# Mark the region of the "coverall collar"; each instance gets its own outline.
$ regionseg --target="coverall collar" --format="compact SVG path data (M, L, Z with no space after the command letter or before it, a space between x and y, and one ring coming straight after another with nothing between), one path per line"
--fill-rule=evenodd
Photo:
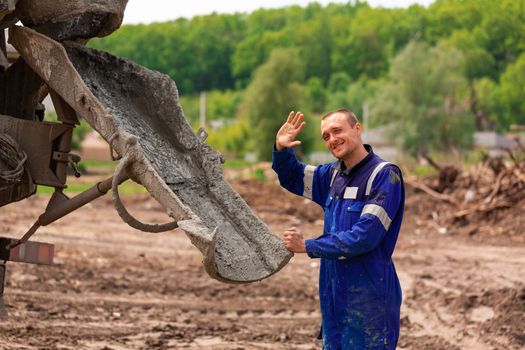
M344 174L347 175L356 171L367 163L372 159L374 155L372 147L368 144L364 144L365 149L369 153L361 161L351 168L349 169L347 168L342 160L338 160L334 166L334 170L335 169Z

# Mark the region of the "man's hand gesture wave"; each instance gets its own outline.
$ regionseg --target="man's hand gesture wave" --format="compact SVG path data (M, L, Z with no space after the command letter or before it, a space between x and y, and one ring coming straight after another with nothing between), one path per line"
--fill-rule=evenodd
M288 119L282 126L279 130L276 135L276 151L282 151L283 149L293 147L301 144L301 141L295 140L298 134L304 129L305 123L303 120L304 115L300 112L296 113L292 111L289 115Z

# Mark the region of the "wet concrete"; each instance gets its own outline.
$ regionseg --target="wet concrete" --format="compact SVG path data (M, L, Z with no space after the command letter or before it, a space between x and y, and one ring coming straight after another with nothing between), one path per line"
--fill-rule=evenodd
M31 27L36 30L59 40L78 38L88 38L108 35L120 27L123 17L125 8L128 0L19 0L16 6L15 14L25 26Z
M31 28L58 41L76 39L88 39L99 36L104 36L115 25L112 23L113 17L108 13L84 13L72 19L60 22L47 22L43 24L34 26Z
M284 248L281 240L273 235L222 177L221 155L196 136L184 117L183 111L179 103L176 85L168 76L147 69L130 61L113 56L107 53L89 49L75 43L65 43L65 47L71 61L87 86L100 102L110 111L117 128L137 137L140 148L155 170L178 198L199 217L210 232L216 232L214 258L209 264L215 264L220 279L238 282L260 280L275 272L285 265L291 256ZM196 229L182 223L181 227L186 230Z

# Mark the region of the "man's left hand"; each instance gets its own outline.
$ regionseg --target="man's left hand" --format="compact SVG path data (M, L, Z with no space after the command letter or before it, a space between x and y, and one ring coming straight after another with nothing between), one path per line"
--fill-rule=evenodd
M291 227L283 233L283 239L286 249L293 253L306 253L306 248L305 243L302 232L295 227Z

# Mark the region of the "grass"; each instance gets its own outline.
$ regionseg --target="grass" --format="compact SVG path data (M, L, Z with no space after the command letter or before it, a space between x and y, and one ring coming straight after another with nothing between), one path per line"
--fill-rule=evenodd
M135 194L148 193L145 187L134 182L129 180L119 186L119 194L124 195L131 195ZM80 182L68 184L64 191L65 194L77 194L85 191L95 185L95 183L89 183ZM37 186L37 194L44 195L51 195L55 191L53 187L43 186Z
M105 169L115 169L118 163L113 161L94 161L90 160L88 161L83 161L79 162L79 165L81 165L86 169L88 170L92 168Z
M96 171L99 173L107 173L109 177L119 162L111 161L96 161L89 160L79 162L79 168L85 169L89 171ZM70 197L87 190L96 184L96 182L83 182L79 180L68 181L67 186L63 192L69 195ZM129 180L119 186L119 193L124 196L137 194L148 193L145 187ZM239 159L228 159L223 165L223 169L242 169L250 167L252 163L248 161ZM37 194L42 195L52 195L55 190L53 187L39 185L37 188ZM262 181L266 180L263 169L256 168L251 176Z
M262 181L266 181L267 179L267 178L264 172L264 169L260 168L256 168L253 172L252 177L256 180Z
M222 163L222 167L225 169L236 169L234 170L248 168L252 163L248 161L240 159L227 159L223 165Z
M434 174L438 171L435 168L429 165L417 165L419 166L415 166L412 170L412 173L419 177L424 177L433 174Z

